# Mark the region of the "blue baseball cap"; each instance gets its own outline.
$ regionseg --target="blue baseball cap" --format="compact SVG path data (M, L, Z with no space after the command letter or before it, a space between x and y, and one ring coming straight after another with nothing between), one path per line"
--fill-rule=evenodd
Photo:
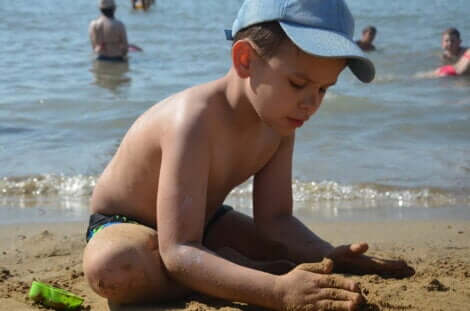
M245 0L242 5L234 22L231 30L226 30L227 39L232 40L239 31L250 26L264 22L277 21L290 39L298 48L307 53L315 56L347 59L347 65L356 77L363 82L369 83L374 79L375 73L374 65L365 55L353 40L354 30L354 20L344 0Z

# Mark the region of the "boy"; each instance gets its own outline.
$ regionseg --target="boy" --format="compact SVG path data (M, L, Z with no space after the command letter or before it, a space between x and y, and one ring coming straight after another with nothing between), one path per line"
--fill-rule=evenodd
M357 45L364 51L372 51L376 50L375 46L371 43L374 41L377 31L375 27L373 26L368 26L363 29L361 39L356 41Z
M456 28L449 28L443 31L441 44L443 51L442 56L441 54L441 59L444 65L454 65L463 55L467 49L467 48L461 46L461 42L460 33Z
M291 170L295 131L314 114L319 107L328 87L334 84L346 65L364 82L372 81L374 74L374 67L352 40L354 20L343 0L245 0L229 34L233 39L231 68L224 77L171 96L151 108L136 121L125 136L115 155L96 184L91 202L92 215L87 236L89 241L84 253L84 272L91 287L100 295L115 303L130 303L181 298L193 291L233 301L239 301L277 310L293 309L300 310L351 310L357 308L362 299L358 284L348 279L326 274L332 270L359 273L381 273L398 276L412 275L413 270L401 261L387 261L362 255L368 248L366 243L335 247L318 237L292 215ZM222 204L230 191L253 175L253 219ZM321 261L325 256L333 260L309 270L299 263Z
M89 35L93 51L98 54L97 59L107 61L125 61L128 51L128 45L126 29L123 23L115 18L114 15L116 8L114 0L99 0L99 5L102 15L97 19L91 22L89 28Z

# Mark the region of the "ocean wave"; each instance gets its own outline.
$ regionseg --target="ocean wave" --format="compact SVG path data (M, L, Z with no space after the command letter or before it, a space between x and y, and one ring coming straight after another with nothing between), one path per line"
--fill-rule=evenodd
M3 196L41 196L54 195L78 197L87 196L91 195L93 189L96 183L96 176L85 176L81 175L73 176L54 175L50 174L45 174L41 175L18 177L4 177L0 179L0 194Z
M295 206L316 208L317 207L368 208L372 208L384 206L391 207L423 207L432 208L456 206L470 206L470 196L463 190L454 191L450 190L425 187L421 188L407 188L375 184L365 184L349 185L341 184L335 181L307 182L297 180L293 182L293 197ZM232 191L228 199L234 204L240 206L251 206L252 188L252 183L246 183Z
M359 207L368 208L379 207L384 205L398 207L433 207L470 206L470 197L468 189L461 189L451 190L426 187L418 188L410 188L377 184L343 184L333 181L305 181L295 180L292 187L295 206L328 207L348 207L355 208ZM60 201L87 201L90 197L97 180L97 176L87 176L81 175L69 176L46 174L33 176L17 177L4 177L0 179L0 201L12 203L16 200L20 201L41 202L47 199L52 199ZM228 196L226 203L242 207L252 207L252 184L251 179L235 188Z

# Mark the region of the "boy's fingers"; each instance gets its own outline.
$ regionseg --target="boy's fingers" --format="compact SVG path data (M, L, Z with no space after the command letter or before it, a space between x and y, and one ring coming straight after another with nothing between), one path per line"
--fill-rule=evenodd
M357 304L361 303L365 300L364 299L361 294L341 289L325 288L326 289L321 289L317 296L320 300L332 300L349 301L353 302Z
M320 301L315 304L317 308L314 310L329 311L348 311L357 310L359 304L349 301L324 300L323 300L321 301Z
M333 269L333 265L334 265L332 260L328 258L323 258L322 262L316 263L306 263L298 265L295 269L314 273L327 274L331 273Z
M363 242L364 243L355 243L350 245L350 251L354 253L355 254L361 254L365 253L368 249L368 244Z
M363 254L368 250L368 244L366 243L354 243L354 244L338 246L332 251L329 257L333 259L338 257L342 257L345 256L345 257L353 255L355 256Z
M360 292L359 284L358 283L351 280L333 276L326 276L317 280L318 287L323 288L331 288L342 289L355 292Z

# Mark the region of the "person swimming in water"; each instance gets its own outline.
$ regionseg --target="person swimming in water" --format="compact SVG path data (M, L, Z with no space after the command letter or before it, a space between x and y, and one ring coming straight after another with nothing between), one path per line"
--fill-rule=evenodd
M155 0L131 0L131 4L133 9L135 10L140 9L147 10L149 9L151 5L155 3Z
M442 64L444 65L435 70L434 74L439 77L461 75L470 73L470 49L466 47L461 46L461 42L460 33L456 28L448 28L443 32L441 44L443 51L441 58Z
M377 31L376 27L372 26L368 26L363 29L361 39L356 41L356 44L364 51L373 51L377 49L375 47L372 43L376 37Z
M447 29L442 33L441 46L443 51L441 55L441 60L444 65L452 65L456 64L463 55L468 48L461 46L461 42L462 42L461 38L460 33L457 29L452 27Z

